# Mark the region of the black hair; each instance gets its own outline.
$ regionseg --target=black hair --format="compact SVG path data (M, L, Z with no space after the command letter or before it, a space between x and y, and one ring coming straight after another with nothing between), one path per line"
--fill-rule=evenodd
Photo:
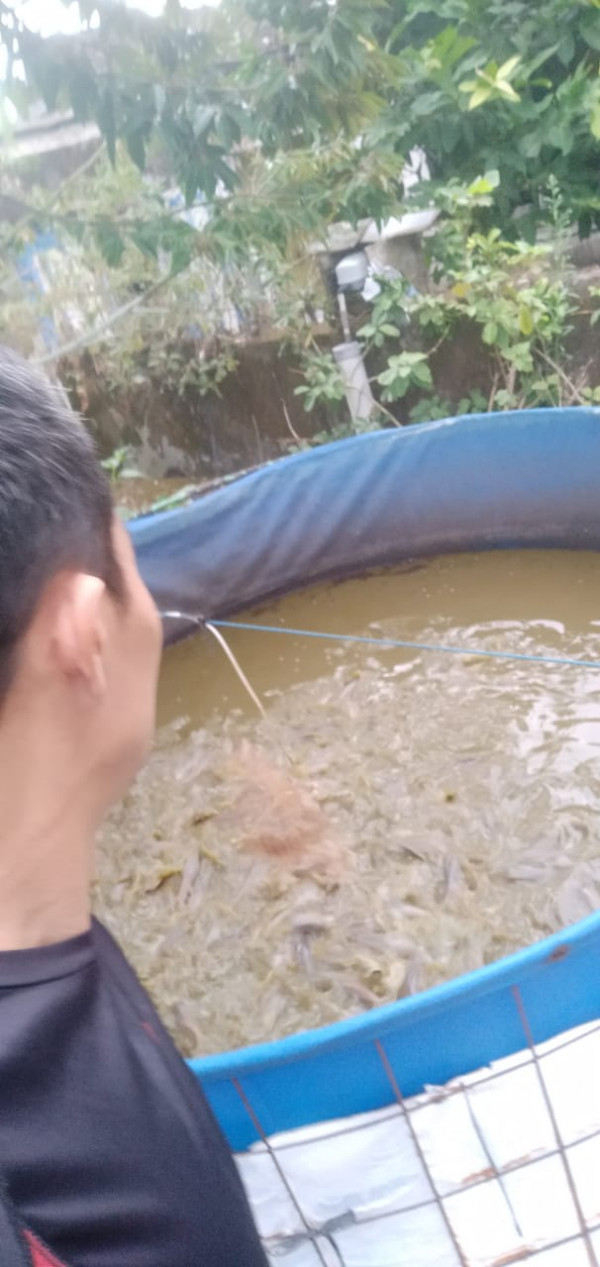
M93 443L80 418L72 410L62 387L55 386L14 351L0 345L0 702L10 684L19 642L31 621L45 586L61 569L72 569L102 578L116 598L123 595L122 575L114 551L112 532L113 510L109 483L97 459Z

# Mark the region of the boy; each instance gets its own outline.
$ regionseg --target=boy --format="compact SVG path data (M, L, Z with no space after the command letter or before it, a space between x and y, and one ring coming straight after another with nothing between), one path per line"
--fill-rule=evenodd
M265 1267L266 1262L232 1158L196 1081L173 1046L149 1000L110 935L91 917L90 896L95 833L109 807L124 793L151 746L162 638L157 610L138 573L129 538L113 514L109 489L85 430L59 392L17 355L0 347L0 1185L0 1263L78 1267Z

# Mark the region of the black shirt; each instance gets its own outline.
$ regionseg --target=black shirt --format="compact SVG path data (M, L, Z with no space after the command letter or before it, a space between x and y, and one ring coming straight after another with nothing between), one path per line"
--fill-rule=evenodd
M197 1082L177 1052L142 987L109 933L95 921L89 933L43 949L0 953L0 1169L14 1203L31 1228L71 1267L267 1267L232 1157Z

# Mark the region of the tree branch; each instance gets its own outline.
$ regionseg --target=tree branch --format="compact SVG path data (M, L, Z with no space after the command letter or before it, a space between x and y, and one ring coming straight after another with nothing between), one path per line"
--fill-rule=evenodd
M538 349L538 355L550 366L572 393L572 397L582 405L589 405L589 401L586 401L575 384L562 369L549 355Z

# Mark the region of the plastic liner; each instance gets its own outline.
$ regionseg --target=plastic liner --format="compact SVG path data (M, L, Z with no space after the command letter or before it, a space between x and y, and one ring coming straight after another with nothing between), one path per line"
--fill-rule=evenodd
M600 410L578 408L463 417L400 430L378 432L282 460L209 495L188 508L134 521L130 528L142 572L160 608L223 617L300 586L427 554L506 547L600 548ZM522 1017L535 1044L600 1016L600 917L599 913L560 934L500 962L425 993L339 1024L260 1047L191 1062L234 1149L245 1150L264 1137L341 1117L380 1111L396 1097L377 1047L383 1044L401 1094L410 1097L519 1052L528 1045ZM577 1266L580 1260L572 1249L550 1249L542 1267ZM284 1247L286 1267L304 1267L304 1245ZM171 623L166 631L169 640L190 631L185 622ZM421 1260L386 1257L372 1259L380 1266ZM371 1263L361 1256L338 1261ZM520 1100L515 1099L513 1113L521 1116ZM517 988L524 1015L515 1003ZM501 1250L498 1264L510 1261ZM597 1159L590 1172L599 1175Z

